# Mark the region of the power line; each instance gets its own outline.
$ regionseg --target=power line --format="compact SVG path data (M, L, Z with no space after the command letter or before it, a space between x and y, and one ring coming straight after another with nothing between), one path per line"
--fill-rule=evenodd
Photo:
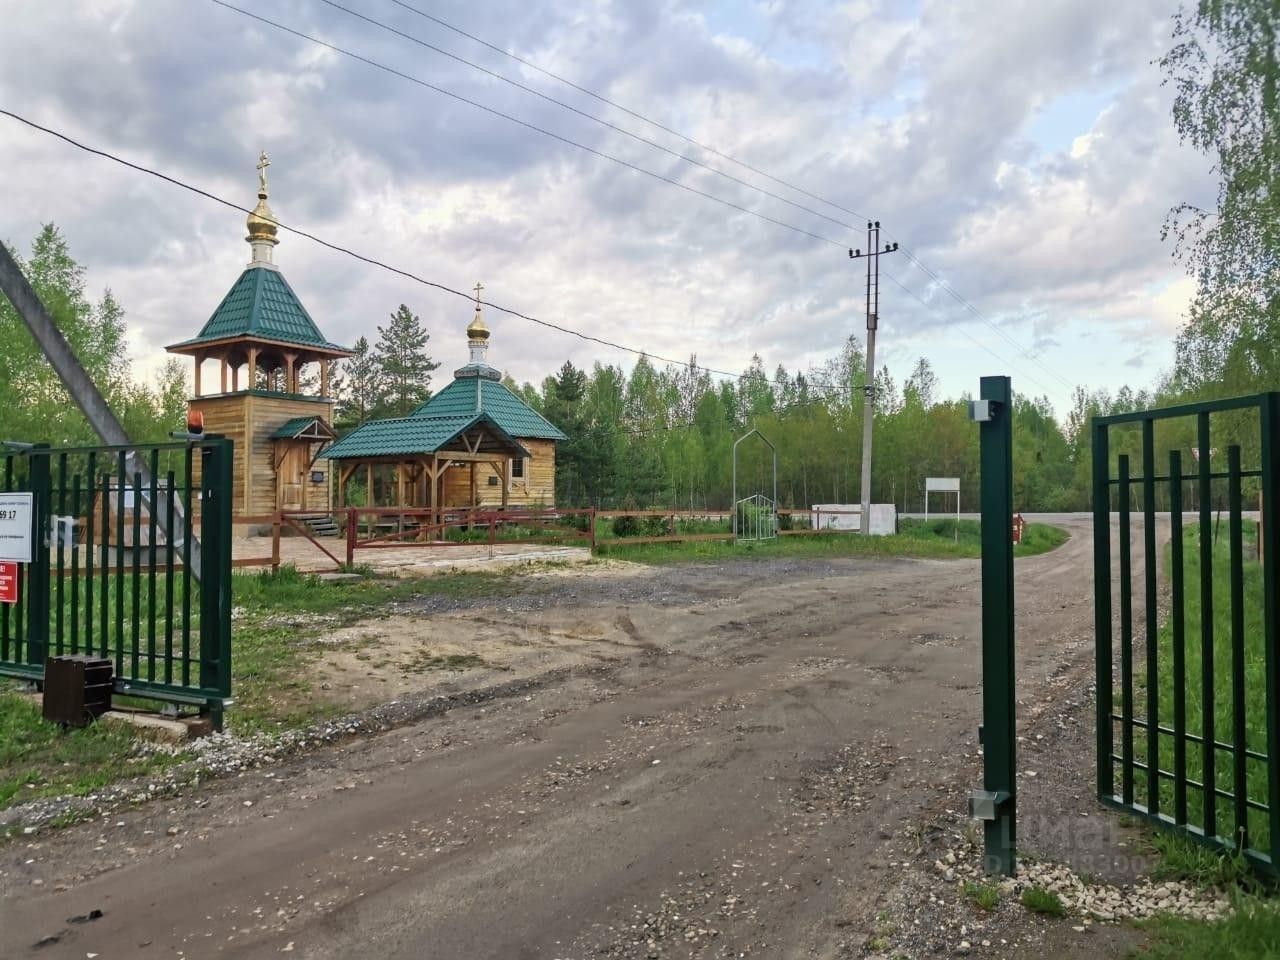
M277 220L271 220L278 228L311 241L325 248L387 271L414 282L464 299L473 304L477 302L496 311L587 341L624 352L678 366L700 370L713 375L739 380L743 379L745 375L678 360L582 332L560 324L535 317L490 301L477 300L472 292L464 292L330 241L308 231ZM178 178L131 161L105 150L88 145L61 132L45 126L0 106L0 113L33 129L56 138L83 151L114 162L246 215L253 213L250 209ZM763 381L773 384L779 382L762 374Z
M1068 388L1075 386L1039 359L1027 348L1001 328L984 316L978 308L960 294L935 271L930 268L908 249L904 248L903 251L908 260L935 282L939 287L970 313L989 327L1030 360L1035 363Z
M652 171L623 159L594 148L507 113L404 72L311 35L234 5L226 0L210 0L215 4L303 40L313 43L368 65L481 110L574 147L581 149L592 155L612 162L644 175L746 214L825 243L843 248L847 245L840 241L772 217L726 199L688 185L668 176ZM967 307L974 316L1011 344L1034 362L1043 366L1031 353L1011 338L1003 331L979 312L971 303ZM369 22L385 26L330 0L320 0L328 4ZM975 338L970 336L972 341L1004 363L1008 362ZM912 296L930 311L936 311L937 308L912 292ZM385 27L395 33L419 43L419 41L391 27ZM477 65L477 68L505 80L499 75ZM589 117L593 116L561 104L574 111ZM1062 379L1063 384L1069 388L1073 385ZM849 226L831 218L827 218L840 225ZM423 45L439 50L424 41ZM405 7L421 14L422 12L407 6ZM954 291L950 290L953 296L960 297ZM433 20L438 19L428 15L422 14ZM912 258L919 265L923 268L923 264ZM608 126L613 126L605 121L600 121ZM614 128L626 133L631 134L620 128ZM539 96L544 96L534 91L530 91ZM900 282L891 277L901 287ZM461 61L470 65L470 61ZM645 138L636 138L646 142ZM721 374L727 376L735 376L731 374ZM650 144L665 149L656 144ZM767 191L760 191L770 195ZM454 56L446 53L447 56Z
M325 48L498 117L646 176L666 183L693 194L816 240L842 247L841 242L757 211L676 180L542 127L369 58L237 6L224 0L210 0L215 4L276 29Z
M111 161L246 215L252 213L250 209L202 188L160 171L131 161L105 150L92 146L0 106L0 114L85 152ZM535 317L490 301L481 300L481 304L497 311L588 342L680 367L696 369L713 375L735 380L744 380L744 375L664 356L585 333L560 324ZM474 294L459 290L335 243L308 231L279 221L274 221L279 228L328 249L422 285L475 302ZM1013 365L961 327L956 327L962 334L1003 364L1013 369ZM884 270L886 276L897 286L929 310L936 309L890 273ZM777 379L763 375L764 382L779 386ZM1041 386L1046 386L1035 378L1027 377Z
M400 30L392 25L354 10L334 0L318 0L318 1L371 25L476 70L533 96L557 106L643 144L744 187L842 227L854 230L854 225L795 201L726 172L654 140L620 126L600 116L590 113L473 61L462 57L420 38Z
M851 215L860 220L868 219L864 215L818 195L734 157L602 95L464 30L441 18L401 0L390 0L396 5L517 62L547 77L565 85L597 101L614 108L636 119L640 120L693 146L803 195Z
M751 165L551 71L460 28L403 0L389 0L394 4L592 98L669 134L695 147L812 199L863 220L869 219L856 211ZM504 76L364 15L354 12L332 0L320 1L483 72L543 99L723 177L847 229L856 229L855 225L829 216L693 159ZM923 271L962 306L1026 357L1068 388L1074 386L1037 358L1035 354L990 320L912 252L904 248L903 252L913 264ZM922 300L928 308L933 306Z
M954 328L972 342L1007 367L1013 370L1016 366L971 334L962 326L955 325ZM929 310L937 310L914 291L901 282L897 277L887 270L882 270L883 274L898 287ZM1044 389L1052 391L1053 389L1040 380L1020 370L1019 374Z

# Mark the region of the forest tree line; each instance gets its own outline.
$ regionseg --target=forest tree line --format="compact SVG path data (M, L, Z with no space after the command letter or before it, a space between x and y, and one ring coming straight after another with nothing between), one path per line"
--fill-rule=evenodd
M631 368L598 363L586 371L568 362L538 385L504 382L569 437L557 448L556 501L561 506L637 509L726 509L733 500L733 442L755 428L777 447L777 497L783 507L858 501L865 364L861 341L850 336L837 356L818 369L793 373L780 366L770 374L757 356L739 378L715 379L691 357L688 364L659 367L642 355ZM94 303L86 293L84 268L73 259L64 237L50 224L38 234L22 264L34 287L134 438L159 441L183 425L189 388L186 365L170 358L150 385L135 379L127 361L124 310L108 290ZM873 499L909 512L923 510L925 477L958 477L962 509L976 508L978 500L978 430L968 419L967 396L943 398L929 360L921 358L900 382L886 365L875 378ZM1024 511L1085 510L1091 503L1089 425L1091 416L1140 409L1205 393L1203 381L1190 393L1173 374L1154 391L1075 391L1065 418L1057 416L1047 399L1016 395L1014 415L1015 504ZM437 363L428 353L429 336L418 316L402 304L378 330L374 345L360 337L353 357L338 364L332 380L338 430L342 433L371 418L405 416L430 396ZM0 439L91 445L97 440L6 300L0 310ZM772 490L772 469L763 444L749 440L739 449L739 497ZM931 511L953 510L953 502L934 495Z
M1082 510L1091 504L1090 420L1093 416L1280 388L1280 65L1275 46L1280 14L1272 0L1203 0L1175 14L1172 46L1160 64L1176 98L1172 119L1182 141L1212 159L1219 190L1213 210L1172 199L1164 234L1198 288L1177 338L1174 367L1151 389L1110 393L1078 387L1061 415L1043 398L1017 395L1014 412L1014 499L1019 510ZM570 437L557 450L557 503L623 507L724 508L732 498L733 440L755 427L778 447L778 500L790 506L857 499L864 386L861 342L850 337L839 354L815 371L767 370L758 356L741 376L716 382L695 363L659 368L642 356L630 370L601 362L584 371L567 362L539 385L509 385ZM45 226L23 265L34 287L133 437L158 440L182 422L188 388L184 370L171 359L151 385L138 382L128 366L123 308L108 291L95 303L86 294L85 274L55 227ZM875 376L873 500L919 511L928 476L960 477L962 506L977 504L978 433L967 418L966 397L942 398L927 358L904 376L882 367ZM433 361L422 321L402 304L371 344L362 336L333 379L340 429L375 417L404 416L430 396ZM0 300L0 439L92 443L88 427L7 301ZM1256 419L1228 415L1216 435L1216 452L1237 441L1255 461L1259 442ZM743 445L739 495L772 489L760 444ZM1192 447L1190 422L1159 427L1159 449ZM1112 453L1137 452L1135 434L1119 433Z

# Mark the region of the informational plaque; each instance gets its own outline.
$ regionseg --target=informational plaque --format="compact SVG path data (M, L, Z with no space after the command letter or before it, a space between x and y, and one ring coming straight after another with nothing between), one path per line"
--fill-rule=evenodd
M32 533L33 493L0 493L0 561L10 561L28 564L32 559Z

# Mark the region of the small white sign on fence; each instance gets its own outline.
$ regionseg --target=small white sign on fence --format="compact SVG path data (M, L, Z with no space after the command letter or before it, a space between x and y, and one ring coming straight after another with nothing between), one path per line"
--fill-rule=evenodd
M29 492L23 493L0 493L0 561L9 561L27 563L32 561L32 532L33 494Z

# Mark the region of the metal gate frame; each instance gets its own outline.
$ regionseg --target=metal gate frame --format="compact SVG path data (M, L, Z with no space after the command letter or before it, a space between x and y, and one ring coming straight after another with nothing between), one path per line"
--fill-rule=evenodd
M230 439L210 434L190 441L85 447L12 444L0 457L0 490L33 492L33 561L20 567L17 604L0 604L0 674L42 684L48 657L83 652L114 661L113 690L118 694L200 707L220 730L224 708L231 703L231 557L233 443ZM202 563L199 578L193 572L194 513L199 514ZM149 479L127 467L134 454L149 466ZM161 478L161 461L177 458L182 466ZM83 518L82 534L68 543L64 532ZM159 535L166 526L182 537ZM59 517L75 518L71 524L54 522ZM129 502L133 503L132 519L125 519Z
M775 445L758 429L752 429L734 442L732 452L732 496L734 507L732 522L732 530L735 541L776 539L778 530L777 507L777 453ZM761 491L739 500L738 495L738 451L740 444L753 436L759 437L769 449L772 460L772 498L766 497ZM742 507L749 502L757 505L768 501L772 522L769 530L761 530L758 520L750 536L744 535L739 522Z
M1095 418L1092 423L1097 709L1097 775L1099 801L1221 850L1242 854L1256 867L1274 873L1280 861L1280 761L1280 704L1280 461L1280 392ZM1261 622L1265 662L1265 753L1248 743L1245 635L1242 481L1257 479L1262 517L1259 534L1263 603ZM1198 494L1201 619L1200 666L1201 730L1187 730L1187 710L1183 487L1188 482ZM1161 715L1156 514L1167 513L1171 529L1170 613L1172 720L1168 724ZM1228 484L1229 627L1215 632L1213 620L1213 481ZM1226 449L1227 471L1213 469L1212 416L1232 412L1258 416L1259 463L1256 469L1243 469L1239 444ZM1131 518L1137 512L1143 517L1142 601L1145 612L1145 704L1135 704ZM1156 458L1156 423L1181 418L1195 418L1197 468L1184 475L1180 449L1167 451L1167 474L1160 474ZM1112 477L1111 442L1114 427L1141 427L1140 475L1131 475L1128 455L1118 455ZM1221 699L1222 680L1215 680L1215 653L1230 643L1230 730L1217 731L1214 705ZM1113 604L1111 552L1113 492L1118 515L1119 604ZM1263 850L1250 843L1249 811L1264 813L1270 840ZM1119 615L1121 710L1115 713L1113 617ZM1266 764L1266 797L1250 796L1248 764ZM1187 775L1188 744L1200 753L1201 781ZM1232 835L1222 835L1218 801L1228 801ZM1145 758L1135 757L1135 731L1145 738ZM1198 796L1201 812L1197 823L1188 803L1188 795ZM1172 757L1162 756L1161 738L1172 738ZM1168 510L1156 511L1158 491L1168 496ZM1172 803L1166 805L1160 786L1172 783ZM1143 796L1135 795L1135 773L1145 780ZM1229 755L1229 770L1219 770L1219 753ZM1139 487L1140 508L1133 507L1133 487ZM1115 744L1117 724L1121 742L1119 755ZM1115 790L1118 763L1121 789Z

